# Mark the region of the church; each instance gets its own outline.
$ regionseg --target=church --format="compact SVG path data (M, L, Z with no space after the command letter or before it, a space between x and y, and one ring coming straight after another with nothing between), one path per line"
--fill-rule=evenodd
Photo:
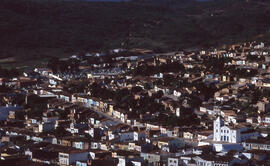
M214 122L213 125L213 133L214 133L213 137L213 141L218 142L237 143L241 143L241 142L251 138L257 138L259 135L259 133L253 130L252 127L247 126L238 124L225 124L224 120L219 116L218 117Z

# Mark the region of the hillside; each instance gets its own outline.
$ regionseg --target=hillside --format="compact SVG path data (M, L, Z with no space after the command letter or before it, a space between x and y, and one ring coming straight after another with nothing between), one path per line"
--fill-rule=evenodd
M23 62L27 65L33 61L37 62L52 56L66 56L75 53L87 51L92 51L123 47L128 48L143 48L152 49L157 52L161 52L193 47L207 47L216 46L255 39L259 34L266 42L269 36L270 24L270 4L266 1L261 1L249 0L248 4L245 0L218 0L206 2L198 2L190 0L134 0L131 2L122 2L118 3L108 2L79 2L55 0L2 0L0 7L0 57L5 58L0 63L5 64L14 64Z

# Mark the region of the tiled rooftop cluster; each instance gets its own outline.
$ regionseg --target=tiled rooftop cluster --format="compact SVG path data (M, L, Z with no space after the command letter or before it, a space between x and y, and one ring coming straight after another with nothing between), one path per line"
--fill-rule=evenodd
M189 50L160 54L155 54L148 50L131 50L117 49L102 53L90 53L75 55L65 59L53 59L49 61L47 68L36 68L31 71L24 71L19 77L0 77L0 152L1 156L0 165L16 163L23 165L54 165L101 166L189 166L193 165L206 166L210 165L221 166L238 164L243 165L266 165L270 163L270 47L260 42L248 42L241 44L233 45L223 49Z

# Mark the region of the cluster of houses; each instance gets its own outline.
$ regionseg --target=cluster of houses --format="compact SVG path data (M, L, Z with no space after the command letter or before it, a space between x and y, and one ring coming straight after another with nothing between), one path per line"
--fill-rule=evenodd
M266 165L270 163L270 48L263 43L249 42L219 50L215 49L194 51L184 51L167 54L136 55L116 56L122 49L110 55L98 54L99 62L91 63L91 58L98 55L88 53L84 56L73 56L69 58L80 61L79 71L75 73L54 73L48 68L37 68L30 72L26 72L18 78L0 78L0 106L0 165L9 164L19 162L23 165L39 165L114 166L189 166L193 165L206 166L247 165Z

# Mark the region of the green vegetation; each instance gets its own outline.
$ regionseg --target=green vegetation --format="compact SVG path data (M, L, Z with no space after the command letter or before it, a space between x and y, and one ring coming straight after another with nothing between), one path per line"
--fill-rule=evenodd
M197 2L190 0L161 0L157 1L149 0L136 0L129 2L114 3L108 2L78 2L55 0L2 0L0 8L0 42L1 58L7 58L14 57L15 59L0 62L2 64L9 64L24 63L24 65L29 65L33 62L39 62L52 56L62 57L76 53L88 51L96 51L122 47L127 48L145 48L160 52L175 50L194 47L207 47L216 46L254 39L257 36L265 39L269 39L268 31L270 26L270 5L268 2L251 0L248 3L244 0L218 0L206 2Z

